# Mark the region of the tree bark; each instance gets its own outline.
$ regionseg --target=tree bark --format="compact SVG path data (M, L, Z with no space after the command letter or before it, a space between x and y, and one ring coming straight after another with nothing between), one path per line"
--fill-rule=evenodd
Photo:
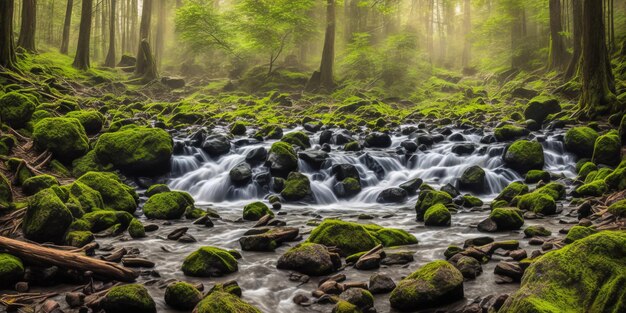
M327 24L320 68L320 87L323 89L332 90L335 86L333 75L335 42L336 25L335 4L335 0L327 0Z
M113 68L116 62L116 47L115 43L116 39L116 0L110 0L110 4L109 33L109 47L105 63L105 66Z
M83 271L90 271L96 274L109 278L125 282L134 282L138 274L134 271L113 263L91 258L77 253L45 247L0 236L0 248L26 261L36 263Z
M17 45L27 51L32 53L36 52L35 42L36 20L36 6L37 8L36 0L23 0L22 4L21 27Z
M525 34L525 16L524 9L521 4L513 4L510 13L512 19L511 32L511 41L512 57L511 64L513 68L520 68L525 65L527 60L526 53L524 46Z
M0 66L9 69L14 69L16 60L13 32L13 22L14 0L2 0L0 3Z
M564 40L561 34L563 30L561 12L561 0L549 0L550 32L551 39L550 42L550 56L548 68L552 70L556 70L560 71L563 70L566 65L567 59L567 53Z
M73 0L68 0L67 2L66 11L63 28L62 39L60 51L63 54L68 54L69 46L69 42L71 22L72 17L73 5L74 4Z
M145 39L146 43L149 39L151 22L152 8L152 0L144 0L143 5L141 21L140 26L140 39L141 43L137 53L137 60L135 72L136 76L143 76L146 72L148 70L148 66L143 49L143 42Z
M573 43L573 54L569 64L565 75L565 79L568 80L573 78L578 75L579 70L581 61L582 49L583 5L583 0L572 0L572 13Z
M90 65L90 42L92 22L92 16L93 0L82 0L81 16L77 49L73 65L76 68L83 70L89 69Z
M162 63L164 48L165 44L164 44L166 16L166 5L167 5L165 0L159 0L158 13L157 27L156 34L156 38L155 57L158 68Z
M150 82L158 78L157 68L155 60L152 54L150 46L148 41L149 40L145 39L141 42L140 46L145 62L145 70L142 76L142 81L146 83Z
M471 42L470 38L471 30L471 5L470 0L464 0L464 8L463 6L464 14L463 28L464 40L464 45L462 57L462 66L464 69L469 67L471 59Z
M614 94L615 90L614 80L607 51L603 13L602 2L595 0L583 0L582 59L581 69L582 75L582 95L579 103L579 107L581 111L586 117L591 118L619 111L619 107Z

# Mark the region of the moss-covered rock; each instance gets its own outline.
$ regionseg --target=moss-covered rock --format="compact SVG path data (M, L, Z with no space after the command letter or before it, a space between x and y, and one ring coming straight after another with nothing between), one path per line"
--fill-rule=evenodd
M527 120L531 119L535 121L541 125L547 117L551 114L557 113L561 111L561 107L558 100L554 97L543 95L539 95L529 101L528 105L524 111L524 115Z
M375 231L375 233L371 233L386 247L401 246L406 245L417 244L418 242L417 238L413 235L405 231L400 229L390 228L384 228Z
M243 212L243 219L251 221L257 221L261 218L266 215L274 216L274 213L270 210L268 206L262 202L258 201L249 204L244 207Z
M515 230L520 229L524 222L523 218L519 211L513 208L496 208L490 213L489 217L492 221L496 223L498 231Z
M590 196L597 197L601 196L608 191L608 187L604 180L598 180L579 186L575 191L575 195L582 197L588 197Z
M302 201L311 200L312 195L312 191L310 186L310 182L307 176L298 172L291 172L288 176L285 182L284 189L280 193L283 198L288 201Z
M517 206L520 210L527 211L531 211L536 213L540 213L544 215L551 215L556 213L556 203L553 197L547 194L536 192L531 193L523 195L519 197Z
M535 190L533 193L545 194L551 196L555 201L558 200L564 199L566 194L566 186L560 183L552 182L551 182Z
M111 163L117 168L123 171L134 174L151 175L156 175L169 169L170 161L173 151L173 140L167 132L161 129L137 127L110 133L103 134L99 139L94 149L97 157L102 163Z
M626 233L605 231L582 239L561 249L550 252L535 261L526 270L523 276L520 289L508 298L499 312L504 313L525 313L544 312L548 313L567 312L626 312L626 296L624 292L623 283L626 279Z
M230 125L229 129L231 134L238 136L245 135L247 130L246 126L243 122L239 121L237 121Z
M43 175L35 176L28 179L24 181L22 185L22 189L25 195L33 195L41 190L49 188L53 186L58 186L59 184L58 180L54 177L50 175L45 174Z
M71 163L73 160L86 154L89 149L88 139L83 127L77 119L71 118L45 118L35 124L33 132L33 138L36 145L40 150L48 150L53 153L56 159L66 163Z
M0 174L0 206L8 206L13 200L12 190L11 185L8 179L1 173Z
M102 210L96 210L98 211L91 212L84 215L81 219L87 221L90 226L90 230L93 232L99 232L110 228L116 225L120 224L122 229L123 230L127 228L133 219L132 215L124 211Z
M178 310L191 310L202 300L203 296L201 292L192 285L188 283L184 282L175 282L170 284L166 288L164 298L165 302L171 307Z
M102 301L102 306L106 313L125 313L129 312L140 313L152 313L157 312L155 303L153 299L149 294L147 290L143 285L135 284L130 284L128 285L116 286L110 289Z
M475 165L468 168L464 171L458 181L459 185L459 188L463 190L472 191L477 193L481 193L485 191L486 183L486 174L484 170L479 166Z
M297 132L291 132L286 134L282 137L281 141L294 145L298 146L303 149L309 148L311 146L309 137L305 133L300 131L295 131Z
M128 227L128 232L131 237L136 239L145 237L145 228L142 223L138 220L134 218L133 218L130 223Z
M71 174L75 177L79 177L91 171L104 172L114 171L114 168L112 164L102 164L98 159L94 150L88 151L88 153L81 157L76 159L72 163L72 169Z
M10 92L1 96L0 97L0 120L13 128L23 128L31 118L36 106L34 102L28 97L17 92Z
M617 132L616 131L612 131L600 137L599 136L595 143L593 156L592 161L597 164L603 164L611 166L616 166L620 163L621 159L621 141Z
M16 185L20 186L29 178L35 176L31 170L26 166L26 162L24 160L17 158L10 158L6 163L7 166L12 173L16 173Z
M546 236L550 236L552 234L549 230L542 226L530 226L524 229L524 233L526 237Z
M80 110L78 111L73 111L66 114L66 117L72 118L76 118L84 128L87 134L96 134L101 131L103 126L104 120L104 116L100 112L93 110Z
M533 142L525 140L518 140L509 146L504 156L505 163L511 168L521 173L525 173L532 169L541 170L544 165L544 159L543 148L541 144L537 142Z
M237 260L227 251L219 248L207 246L197 250L186 257L182 265L182 270L185 274L185 275L197 277L217 277L232 273L238 270Z
M445 205L439 203L427 209L424 215L424 221L426 226L450 226L451 222L451 216L450 212Z
M461 272L452 265L446 261L435 261L426 264L410 275L400 281L392 292L390 298L391 306L396 309L403 311L409 311L417 308L424 309L450 303L462 299L464 295L463 288L463 276Z
M469 208L481 207L484 203L483 202L480 198L467 194L462 196L463 203L462 204L464 207Z
M189 207L194 205L193 199L188 193L177 191L166 192L158 193L150 197L146 202L143 208L144 215L149 218L154 219L162 219L169 220L181 218Z
M332 219L327 219L314 229L306 242L322 244L328 247L339 247L341 256L346 256L363 251L367 251L373 248L382 242L375 237L361 224Z
M91 231L69 231L65 237L64 244L68 246L78 247L79 248L84 246L93 241L94 241L95 237Z
M608 212L617 217L626 217L626 200L620 200L610 205L608 209Z
M613 190L622 190L626 189L626 160L620 163L620 164L613 172L606 176L604 180L608 187Z
M75 201L73 202L80 205L83 212L91 212L97 210L104 209L105 207L101 194L97 191L86 185L80 182L74 182L73 184L64 186L63 187L68 189L70 197Z
M242 300L237 296L227 292L221 291L216 291L211 293L201 301L198 304L194 310L195 313L262 313L259 309Z
M498 141L505 141L514 140L529 134L529 131L526 129L518 126L512 125L503 125L505 126L498 127L494 129L494 135Z
M159 193L167 192L171 191L169 187L167 185L163 184L157 184L150 186L145 193L145 194L147 197L151 197Z
M423 222L425 211L436 204L440 204L447 205L452 203L452 197L447 193L442 191L438 191L425 189L420 192L415 208L418 220Z
M118 176L114 173L96 172L88 172L79 178L77 181L100 193L104 204L104 209L113 210L125 211L130 213L134 213L137 207L137 201L138 197L133 188L122 183Z
M53 242L58 244L62 242L66 231L73 219L71 212L53 189L49 188L41 191L29 198L29 204L24 217L23 222L22 229L26 238L37 242Z
M0 287L11 287L24 276L24 266L22 262L19 258L9 254L5 253L0 253Z
M305 242L293 247L286 252L278 259L277 265L277 269L294 270L307 275L316 276L328 275L336 271L340 264L339 256L335 254L336 258L323 245L307 242Z
M347 301L341 300L339 300L335 305L332 310L331 313L361 313L362 311L355 305Z
M565 243L572 243L576 241L592 235L596 233L597 233L597 231L591 227L582 226L576 225L571 228L568 232L565 239L564 238Z
M290 172L298 170L298 159L297 155L293 149L291 145L285 142L276 142L271 146L267 162L269 163L270 170L273 176L276 176L286 178Z
M549 172L541 170L531 170L526 173L525 179L525 183L529 184L533 184L538 183L542 181L546 183L551 181L551 176Z
M579 171L578 172L580 179L585 180L586 178L589 174L598 170L597 166L592 162L585 162L581 167Z
M575 154L581 158L591 158L593 154L594 148L595 143L599 135L594 129L584 126L579 127L575 127L568 130L566 134L564 139L565 145L567 150Z

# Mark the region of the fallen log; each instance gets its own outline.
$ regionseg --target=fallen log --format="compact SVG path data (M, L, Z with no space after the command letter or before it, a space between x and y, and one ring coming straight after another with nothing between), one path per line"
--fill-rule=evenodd
M71 252L44 247L37 244L28 243L0 236L0 248L26 261L57 266L64 268L85 271L89 271L102 276L124 282L134 282L139 273L113 263L88 257L83 255Z

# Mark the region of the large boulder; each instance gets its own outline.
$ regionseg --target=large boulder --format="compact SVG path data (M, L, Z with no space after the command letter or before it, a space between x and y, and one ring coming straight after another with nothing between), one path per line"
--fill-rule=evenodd
M178 310L191 310L202 300L203 296L201 292L197 288L190 284L185 282L175 282L170 284L166 288L164 298L165 302L171 307Z
M525 194L529 192L529 187L523 183L519 182L513 182L503 189L500 193L493 201L505 201L509 203L517 196Z
M547 194L539 192L535 192L523 195L518 198L518 203L517 207L522 210L526 211L530 211L536 213L540 213L544 215L551 215L556 213L556 204L555 199L551 196Z
M535 261L526 270L522 278L520 289L509 297L498 312L504 313L565 312L626 312L626 294L623 289L626 275L626 233L618 231L604 231L579 240L558 250L550 252Z
M592 160L595 164L603 164L611 166L616 166L620 164L621 158L621 141L619 136L616 131L612 131L600 137L599 136L595 143L593 155Z
M251 221L257 221L266 215L274 216L274 214L269 208L269 207L262 202L258 201L246 205L243 210L243 219Z
M212 157L218 157L225 154L229 153L231 148L231 144L229 140L226 136L219 134L215 134L208 136L205 140L202 145L202 149Z
M566 149L571 152L575 154L580 158L591 158L593 154L594 148L595 143L599 135L595 130L589 127L582 126L580 127L574 127L567 131L564 140Z
M484 170L478 165L474 165L466 169L462 174L458 181L460 189L474 192L481 193L485 191L486 183L486 174Z
M440 204L447 205L452 203L452 197L447 193L442 191L428 190L424 190L420 192L415 208L416 213L418 221L423 221L426 210L435 205L436 204Z
M144 215L151 219L162 219L167 220L178 219L182 217L188 209L193 209L194 201L192 197L187 192L173 191L158 193L150 197L146 202L143 208Z
M61 243L64 238L65 232L72 222L73 218L72 214L54 190L51 188L40 191L29 199L29 204L23 220L22 229L26 238L37 242L48 242Z
M452 303L464 297L463 284L463 276L461 272L452 265L446 261L434 261L423 266L413 273L400 281L392 292L390 298L390 302L392 307L398 310L407 311L415 310L417 308L424 309Z
M130 284L128 285L116 286L110 289L102 301L102 307L106 313L124 313L128 312L145 313L152 313L157 312L156 308L156 304L143 285L135 284Z
M0 253L0 288L5 287L13 287L16 282L22 279L25 271L22 261L18 258L12 255L4 253Z
M137 127L110 133L106 133L101 136L95 146L94 150L99 161L103 163L108 163L112 164L117 168L123 171L134 174L153 175L167 171L169 169L170 161L173 151L173 142L171 137L166 131L156 128L145 128Z
M283 142L277 142L272 145L269 152L269 156L267 160L268 165L273 176L276 176L286 178L290 172L298 170L298 158L295 152L290 144Z
M518 140L509 146L504 156L504 160L507 166L521 173L525 173L532 169L541 170L544 165L544 154L542 145L538 142L533 142L525 140Z
M527 120L531 119L535 121L540 124L551 114L557 113L561 111L561 107L557 99L549 96L540 95L530 100L527 107L524 112L524 115Z
M79 221L72 224L72 228L76 228L82 221L86 221L89 228L80 230L89 230L93 232L98 232L103 231L112 227L119 224L120 226L120 230L125 230L133 219L132 215L128 213L123 211L101 210L96 210L98 211L91 212L84 215L82 217Z
M125 211L133 214L137 208L138 196L133 188L124 184L115 173L99 172L88 172L79 178L77 182L81 183L100 193L102 199L104 204L104 209L113 210Z
M291 172L288 176L285 182L284 189L280 193L283 198L288 201L308 201L312 200L313 193L311 189L310 182L307 176L298 172Z
M278 259L277 269L294 270L307 275L316 276L321 276L330 274L337 270L341 265L341 261L339 255L335 253L329 252L325 246L318 244L305 242L307 243L302 243L290 249Z
M321 244L330 247L338 247L342 256L348 256L360 252L369 250L381 243L379 239L372 235L365 226L361 224L341 221L342 220L327 219L314 229L306 242Z
M424 217L424 221L426 226L450 226L451 222L451 214L446 206L440 203L439 203L426 210Z
M193 311L193 313L261 313L261 311L255 307L244 301L235 295L224 291L213 291L201 301L198 304Z
M87 134L96 134L102 130L103 124L105 120L104 116L100 112L93 110L81 110L79 111L73 111L66 114L66 117L72 118L76 118L84 128Z
M513 208L496 208L490 213L489 217L497 226L497 231L515 230L520 229L524 223L524 220L522 216L519 211Z
M11 92L0 96L0 120L4 123L14 128L23 128L30 119L35 110L36 106L34 102L28 97L17 92Z
M376 201L379 203L400 203L404 202L407 198L408 194L406 190L401 188L393 187L395 188L389 188L382 191L380 193L378 196Z
M39 150L48 150L54 154L55 158L63 162L68 163L79 157L85 155L89 149L89 145L87 136L83 127L77 119L73 118L45 118L34 125L33 135L34 141Z
M237 260L227 251L219 248L207 246L206 247L202 247L186 257L182 265L182 270L185 274L185 275L197 277L220 277L234 272L238 270Z

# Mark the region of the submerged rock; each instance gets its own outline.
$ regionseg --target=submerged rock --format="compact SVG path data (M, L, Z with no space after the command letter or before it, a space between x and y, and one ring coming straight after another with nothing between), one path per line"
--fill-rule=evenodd
M468 168L464 171L458 182L459 184L459 188L462 190L472 191L478 193L482 193L485 191L486 183L486 173L481 167L476 165Z
M269 152L269 156L267 160L268 165L273 176L285 178L293 171L297 171L298 167L298 159L296 154L290 144L283 142L275 142L272 146Z
M307 176L298 172L291 172L288 176L285 182L284 189L280 193L283 198L288 201L311 201L313 196L309 180Z
M401 188L390 188L383 190L378 196L376 201L379 203L400 203L404 202L407 198L408 195L406 190Z
M236 186L245 186L251 181L252 177L252 169L248 163L240 163L234 167L230 170L229 175L231 182Z

